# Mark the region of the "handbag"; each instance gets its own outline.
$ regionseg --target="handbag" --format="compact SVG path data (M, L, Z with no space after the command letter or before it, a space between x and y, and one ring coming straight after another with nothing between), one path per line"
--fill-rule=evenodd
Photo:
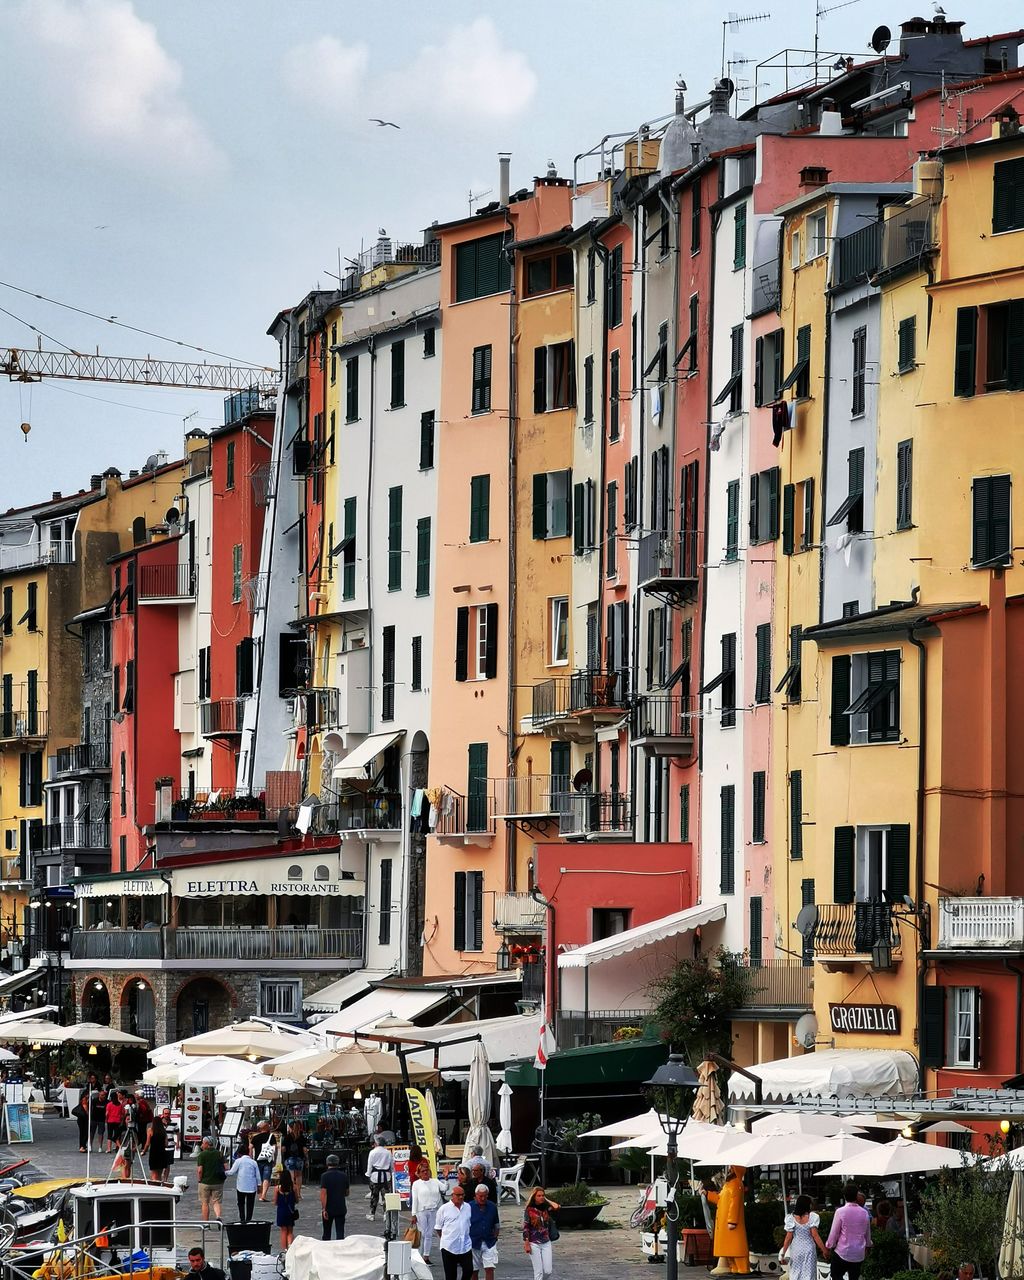
M549 1213L548 1229L549 1239L552 1243L556 1241L561 1237L555 1216Z
M403 1239L411 1244L413 1249L419 1249L420 1247L422 1238L420 1230L414 1226L410 1226L405 1233Z

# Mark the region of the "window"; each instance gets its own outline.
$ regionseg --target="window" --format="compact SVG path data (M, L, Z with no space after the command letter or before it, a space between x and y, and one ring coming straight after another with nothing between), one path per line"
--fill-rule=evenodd
M755 348L754 398L756 407L771 404L780 399L784 377L784 355L785 333L784 329L777 329L756 339Z
M243 637L236 646L236 696L240 697L252 695L255 690L255 641L250 637Z
M613 481L608 484L606 488L606 576L611 577L617 576L617 483Z
M403 529L402 525L403 491L401 485L389 488L388 504L388 591L400 590L402 582L402 545Z
M795 770L790 772L789 783L790 814L789 818L790 856L791 860L801 860L803 856L803 809L802 786L802 771Z
M125 684L121 707L122 711L129 714L135 710L135 662L132 658L126 662L125 671ZM29 672L30 677L35 673Z
M972 567L982 568L1011 564L1011 477L1006 474L974 478L972 485Z
M607 605L606 614L605 643L605 655L606 671L615 673L617 689L620 695L625 692L625 685L629 678L630 654L629 608L627 600ZM617 773L612 770L613 786L617 786Z
M342 597L345 601L354 599L356 591L356 532L357 498L353 496L345 499L343 506L343 536L341 542L331 550L331 555L340 554L342 558Z
M851 413L854 417L863 415L865 411L866 355L867 331L866 327L858 327L852 335L852 388Z
M262 1017L275 1018L288 1021L298 1021L302 1015L302 979L259 979L259 1012Z
M864 528L864 450L862 446L848 451L848 494L827 523L830 528L845 523L848 533L861 533Z
M748 948L749 962L751 967L761 966L763 955L763 905L761 896L751 896L749 900L749 941Z
M489 508L490 474L471 477L470 514L470 524L469 539L471 543L484 542L489 541Z
M510 267L505 251L505 233L494 235L460 244L455 247L455 302L462 302L509 290L511 283Z
M1024 158L1015 158L994 164L993 173L993 215L992 222L993 234L1024 228Z
M584 424L590 424L594 423L594 355L587 355L584 360Z
M807 258L808 262L825 254L827 250L827 222L825 210L818 210L809 215L806 220L807 236Z
M967 397L977 393L979 379L984 392L1024 389L1024 298L984 306L958 308L957 315L954 373L954 394Z
M346 375L346 422L355 422L359 416L359 360L357 356L353 356L346 359L345 365Z
M568 635L569 605L567 597L554 597L549 600L549 656L548 665L559 666L567 665L569 657L569 639Z
M693 255L700 251L701 244L701 234L702 212L700 182L698 178L692 186L691 207L690 248Z
M631 927L631 909L625 908L603 907L605 908L592 908L592 941L597 941L609 938L625 932Z
M779 506L781 473L780 468L776 467L750 476L749 541L751 545L775 540L779 535Z
M588 305L593 304L596 300L596 268L597 256L596 249L592 246L588 249L587 260L587 281L586 300Z
M794 399L802 399L810 396L810 368L811 326L805 325L798 329L796 337L796 359L793 367L779 390L783 392L792 388L794 392Z
M908 439L897 443L896 524L897 530L905 530L912 527L912 503L913 441Z
M793 270L799 269L801 265L801 238L799 230L794 230L792 234L791 243L791 252L790 263Z
M459 951L481 951L483 947L483 873L479 871L456 871L454 877L454 950Z
M812 477L802 482L785 485L783 491L782 532L784 554L791 555L798 551L802 552L811 548L813 544L814 496L814 481Z
M410 687L412 691L422 691L422 636L413 636L411 643L411 676Z
M755 704L766 704L770 702L771 690L771 623L764 623L757 626L755 634L756 662L755 693Z
M13 632L13 586L4 586L2 593L2 614L0 614L0 634L10 636Z
M735 562L738 556L739 516L740 480L733 480L727 484L726 531L726 541L724 558L728 562Z
M728 400L730 413L738 412L742 406L743 341L744 335L743 325L732 327L731 334L731 358L730 375L725 385L712 404L717 406Z
M405 404L405 345L404 340L397 340L391 344L391 386L390 407L393 409L401 407Z
M585 482L575 484L573 492L573 550L575 555L582 555L594 549L595 543L596 513L596 487L593 480L589 479Z
M422 354L424 359L436 357L436 330L432 325L423 330L423 350Z
M119 757L119 802L120 816L123 817L127 816L127 771L126 752L121 751Z
M884 650L850 655L834 655L832 661L831 745L900 742L900 650Z
M745 266L746 262L747 240L747 206L745 201L736 206L734 212L734 254L733 265L734 269L739 269Z
M471 410L473 414L489 412L491 408L492 347L488 345L474 348L472 359L472 387Z
M242 544L235 544L232 549L232 604L241 602L242 584Z
M948 989L949 1009L949 1066L974 1069L980 1066L980 1037L981 989L974 987L953 987Z
M790 628L789 649L789 660L787 668L777 686L775 691L785 693L785 698L788 703L799 703L801 699L801 661L802 627L797 625Z
M436 419L435 411L431 410L421 414L420 438L420 453L419 466L422 471L433 468L434 462Z
M617 245L610 252L607 263L606 298L606 322L608 328L614 328L622 324L623 310L622 295L623 245Z
M651 609L647 615L647 632L646 681L649 688L664 688L672 674L671 659L671 633L667 606L663 605Z
M392 877L393 859L384 857L380 862L379 873L378 935L378 945L389 945L391 941L392 889Z
M755 771L752 775L752 808L751 837L752 843L760 844L765 842L766 790L766 773L762 771Z
M431 533L431 517L422 517L417 522L416 596L420 597L429 595L430 589Z
M226 446L225 463L225 488L231 491L235 486L235 442L228 442Z
M541 413L572 407L575 403L575 377L574 342L568 341L535 348L534 357L534 413Z
M556 249L528 258L524 265L524 296L531 296L572 287L574 275L572 252L565 249Z
M19 758L19 806L24 807L37 807L43 804L43 770L43 752L23 752Z
M617 441L620 436L620 354L618 350L613 350L610 356L609 389L609 441Z
M496 675L498 639L498 604L460 607L457 611L456 640L456 681L493 679Z
M911 316L900 320L898 327L898 372L902 374L913 370L916 366L916 316Z
M704 686L700 691L701 695L711 694L716 688L721 688L722 727L734 727L735 721L736 633L726 633L721 638L722 662L720 673Z
M693 294L689 298L688 315L689 323L687 339L673 361L674 367L678 368L688 358L687 372L693 372L697 369L698 347L699 312L699 295Z
M393 721L395 713L395 626L382 627L382 682L381 721Z
M680 785L679 798L679 842L686 843L690 841L690 787L689 783Z
M671 490L672 478L669 451L667 446L662 446L652 452L651 459L650 514L650 529L667 534L670 528L669 519L671 504Z
M735 787L731 784L720 788L720 893L732 895L735 891Z
M639 524L638 503L639 473L639 458L634 456L627 461L624 470L623 485L624 489L623 512L623 523L626 531L631 531Z
M682 562L681 567L686 577L695 579L698 575L698 536L701 519L699 503L699 462L695 460L684 465L681 470L680 485L680 537Z

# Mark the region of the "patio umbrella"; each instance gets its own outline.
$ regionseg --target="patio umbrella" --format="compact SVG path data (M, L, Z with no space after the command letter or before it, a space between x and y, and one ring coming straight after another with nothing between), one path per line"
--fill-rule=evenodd
M468 1082L467 1104L469 1127L465 1139L465 1151L470 1152L477 1146L482 1147L482 1158L491 1168L499 1163L498 1152L488 1125L491 1106L491 1092L490 1069L486 1051L481 1040L474 1047Z
M772 1130L824 1137L839 1133L853 1133L862 1131L854 1120L842 1117L808 1113L790 1112L792 1113L775 1113L764 1116L752 1122L751 1127L752 1133L761 1133Z
M0 1025L0 1040L8 1044L31 1044L38 1043L49 1047L59 1045L65 1041L69 1029L48 1021L27 1019L22 1021Z
M946 1119L926 1125L921 1129L921 1133L956 1133L960 1134L969 1133L973 1134L974 1130L970 1126L964 1125L955 1120L949 1119Z
M0 1048L0 1062L17 1061L18 1059L18 1055L10 1050L4 1048Z
M253 1061L275 1057L304 1046L312 1046L316 1043L313 1037L304 1033L285 1033L269 1029L265 1024L255 1021L242 1021L183 1040L180 1047L182 1053L189 1056L225 1056L237 1058L246 1058Z
M104 1045L114 1047L137 1046L148 1047L148 1042L145 1038L125 1032L113 1027L94 1023L82 1022L61 1030L65 1032L61 1043L71 1044Z
M998 1274L1005 1279L1011 1277L1020 1277L1024 1272L1024 1242L1021 1237L1024 1226L1024 1200L1022 1184L1023 1175L1019 1169L1013 1172L1007 1204L1002 1243L998 1259Z
M861 1136L844 1131L808 1140L802 1163L815 1163L834 1164L860 1154L876 1150L879 1144Z
M390 1085L401 1086L404 1082L400 1060L397 1055L355 1043L338 1050L311 1050L305 1055L288 1054L285 1058L264 1063L262 1069L267 1074L278 1078L306 1080L314 1076L328 1082L337 1088L349 1088ZM435 1081L438 1074L433 1068L410 1062L408 1066L410 1080L414 1082Z
M714 1063L706 1060L699 1064L696 1073L700 1082L694 1101L691 1116L694 1120L716 1125L724 1125L725 1115L725 1108L718 1081L717 1069Z
M512 1089L507 1083L503 1082L499 1090L499 1120L500 1130L496 1143L497 1150L504 1154L510 1154L513 1149L513 1143L511 1131L512 1116L511 1111L511 1103Z
M734 1148L748 1141L752 1135L745 1132L727 1127L696 1125L691 1127L689 1123L683 1129L677 1141L677 1157L687 1159L696 1164L732 1163L731 1153ZM667 1156L667 1144L663 1133L649 1151L652 1156ZM620 1147L640 1145L637 1141L615 1144Z
M799 1162L802 1154L807 1148L807 1140L805 1135L789 1132L783 1129L776 1129L753 1135L744 1135L744 1141L729 1144L724 1151L727 1164L746 1168L764 1165L779 1166L783 1203L786 1204L786 1189L784 1175L784 1165ZM701 1164L721 1162L719 1157L713 1157L696 1161Z
M1024 1170L1024 1147L1012 1149L998 1156L983 1160L984 1167L995 1169L1007 1168Z
M189 1058L178 1064L158 1064L143 1072L142 1079L145 1083L162 1086L176 1087L187 1083L204 1087L212 1087L225 1085L250 1076L253 1069L251 1063L221 1056L207 1058Z
M600 1137L632 1138L650 1131L656 1135L660 1128L660 1121L658 1112L652 1108L646 1112L623 1120L607 1124L582 1134L583 1138Z

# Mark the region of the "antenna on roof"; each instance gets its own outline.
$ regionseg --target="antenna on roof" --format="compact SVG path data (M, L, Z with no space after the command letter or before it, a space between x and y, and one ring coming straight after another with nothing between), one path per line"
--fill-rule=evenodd
M814 48L815 79L817 79L817 67L819 48L819 33L820 21L822 17L834 11L848 7L861 2L861 0L840 0L836 3L824 6L817 0L815 17Z
M726 57L726 42L728 29L751 24L762 21L771 19L771 12L764 12L742 15L729 11L727 18L722 21L723 32L722 37L721 69L720 76L724 79L727 70Z

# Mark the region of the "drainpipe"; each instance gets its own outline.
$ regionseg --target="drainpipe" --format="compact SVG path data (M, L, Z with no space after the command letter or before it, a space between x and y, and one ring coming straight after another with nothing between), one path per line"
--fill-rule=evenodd
M1022 1018L1024 1014L1024 976L1024 970L1011 966L1009 959L1004 958L1003 965L1007 972L1015 974L1017 980L1016 984L1017 992L1015 1004L1016 1015L1014 1048L1015 1052L1015 1074L1019 1076L1024 1068L1024 1059L1021 1046Z
M516 520L517 498L517 432L518 410L517 378L518 364L518 302L516 290L514 250L505 249L510 271L508 319L509 325L509 354L508 363L509 399L507 444L509 464L508 505L509 552L507 558L508 637L507 641L506 776L510 776L515 756L515 710L517 658L516 637L516 610L517 606L516 567L518 541ZM514 891L517 883L516 855L518 826L506 823L505 866L504 882L507 890ZM508 186L508 158L503 156L501 160L501 181L503 188ZM516 231L505 200L506 225L511 239L515 238Z
M821 532L818 569L819 577L819 623L826 621L825 594L825 569L828 513L827 498L829 443L829 421L831 376L829 377L832 333L832 308L827 304L825 312L825 324L823 365L826 375L823 379L822 406L822 463L820 509L819 515Z
M704 495L703 514L704 571L702 577L700 620L700 665L698 690L704 686L707 648L706 637L708 578L706 564L708 552L707 534L710 514L710 425L705 427L705 440L703 450ZM717 234L722 217L719 210L710 217L710 259L707 316L708 335L706 365L706 423L711 424L714 391L711 374L714 349L714 282L716 278L717 248ZM704 759L704 737L701 725L697 753L698 778L702 778ZM702 893L701 861L698 857L697 893ZM703 174L697 177L698 184L703 184ZM698 726L701 718L698 709Z
M916 808L916 838L915 842L916 862L915 898L919 911L923 908L925 883L923 862L924 846L926 740L927 726L926 684L927 674L927 653L925 644L916 635L918 622L908 629L908 639L918 651L919 745ZM931 942L919 931L918 936L918 959L916 988L917 1010L917 1026L919 1029L927 964L925 949ZM1020 1002L1018 998L1017 1013L1017 1054L1020 1059ZM919 1079L921 1091L925 1090L925 1069L919 1066ZM915 586L912 596L915 602L920 589ZM924 916L919 914L919 925L924 926ZM1020 994L1020 976L1018 982L1018 997Z
M545 964L545 1015L550 1025L558 1012L559 1003L557 992L557 983L554 979L557 972L557 956L555 950L555 907L535 885L530 891L531 898L545 909L547 913Z
M592 227L589 233L591 244L602 265L601 312L602 355L601 380L600 437L598 451L599 464L597 490L595 500L598 519L597 538L598 572L597 594L598 604L596 624L597 662L600 667L604 639L603 632L604 609L602 596L605 577L605 453L608 424L608 365L609 361L608 316L607 310L608 302L607 274L610 255L608 250L598 238ZM598 766L599 754L595 737L594 762L594 791L598 790L599 770Z
M643 361L646 312L646 243L648 221L645 204L639 201L634 222L634 264L633 281L640 277L640 305L633 310L636 320L635 333L631 331L631 382L635 373L639 385L631 387L632 395L638 398L638 436L636 454L638 462L637 530L642 534L646 501L646 405L644 391ZM631 627L633 635L629 698L635 698L639 682L642 636L641 617L643 596L636 581L631 583L630 598ZM633 840L637 838L636 798L638 789L636 753L627 731L627 775L631 809ZM650 798L647 794L648 770L643 771L644 788L645 834L650 835L652 825L650 818ZM621 508L625 510L625 485ZM585 1038L589 1019L585 1014Z

